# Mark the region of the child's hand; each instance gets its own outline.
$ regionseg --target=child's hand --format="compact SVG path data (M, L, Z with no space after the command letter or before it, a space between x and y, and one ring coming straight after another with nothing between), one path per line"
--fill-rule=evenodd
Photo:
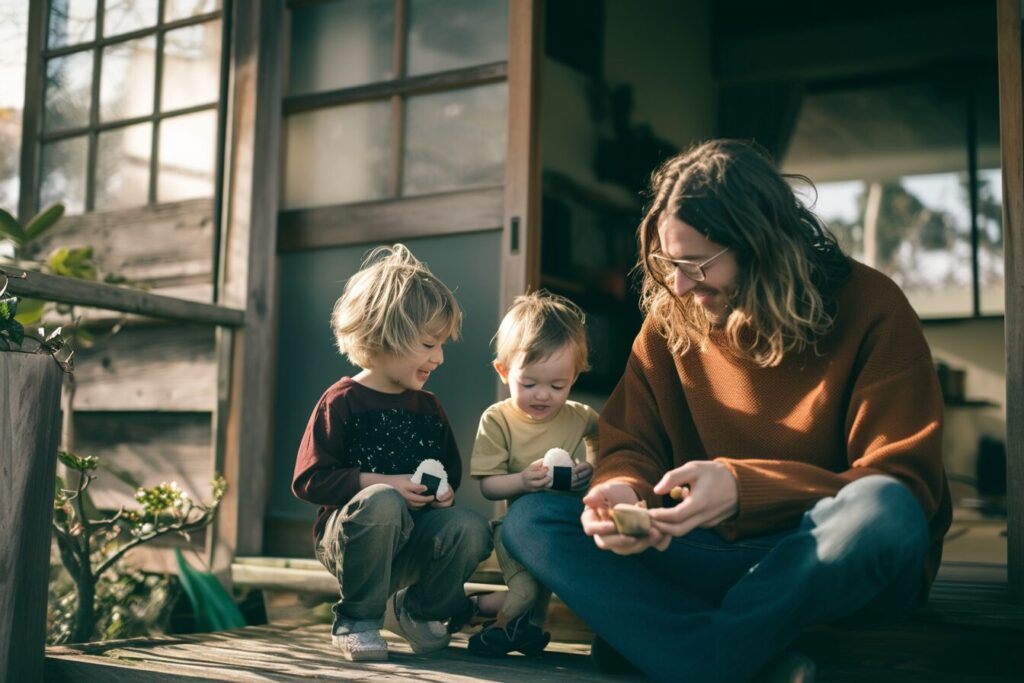
M448 487L444 495L438 495L430 504L431 507L436 508L444 508L451 507L454 502L454 493L450 487Z
M588 488L593 472L593 466L589 463L585 461L581 461L574 466L572 476L571 491L580 491Z
M432 496L419 495L428 489L425 485L415 483L411 481L411 475L390 475L387 479L387 484L393 487L401 494L407 505L411 509L420 509L435 500Z
M547 488L551 481L552 475L549 469L544 464L542 459L538 459L525 469L520 472L520 476L524 492L534 492L543 490Z

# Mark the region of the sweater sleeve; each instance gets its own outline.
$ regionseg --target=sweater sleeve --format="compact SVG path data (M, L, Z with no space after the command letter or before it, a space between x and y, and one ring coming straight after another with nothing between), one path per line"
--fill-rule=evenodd
M866 344L865 356L853 384L845 418L847 470L836 472L805 463L784 460L715 458L730 469L738 482L739 510L735 517L718 528L725 537L734 538L763 534L794 526L802 514L821 498L832 496L847 484L859 478L876 474L890 475L905 484L918 500L927 518L932 519L939 507L943 497L944 475L941 451L943 402L932 360L915 315L911 310L909 315L898 316Z
M653 487L672 466L672 450L665 432L656 399L644 373L639 366L640 362L634 350L630 357L625 371L601 413L598 422L599 444L598 459L590 488L611 481L619 481L629 485L652 507L660 505L660 497L653 493Z
M345 447L343 432L344 420L339 407L325 397L320 400L311 416L299 448L294 473L292 487L293 494L302 500L319 505L336 506L344 505L360 490L359 479L360 469L356 467L345 467L342 458Z

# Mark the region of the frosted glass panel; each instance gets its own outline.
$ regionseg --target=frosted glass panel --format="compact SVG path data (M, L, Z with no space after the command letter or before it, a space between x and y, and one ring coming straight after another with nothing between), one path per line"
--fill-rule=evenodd
M95 210L117 209L144 206L148 200L149 173L152 137L152 124L144 123L111 130L100 133L98 138L95 199Z
M390 108L387 100L325 109L291 116L287 120L287 146L284 203L286 208L317 206L383 198L387 196L390 144Z
M87 50L48 60L46 70L46 85L44 127L46 132L86 126L89 120L93 63L92 50Z
M294 94L331 90L393 79L392 57L394 38L394 0L345 0L337 2L295 7L291 14L291 51L289 63L288 92Z
M95 19L97 0L51 0L47 42L49 49L73 45L94 40L96 24Z
M499 185L503 183L507 135L506 128L507 90L505 82L491 85L414 97L407 101L406 135L403 159L403 195L411 195L474 187Z
M221 9L222 4L220 0L165 0L164 21L169 22L194 16L203 15Z
M418 75L507 60L508 0L411 0L409 4L407 75Z
M39 202L41 208L55 202L64 202L67 214L79 214L84 212L87 156L87 137L82 136L42 145L41 180Z
M109 121L150 115L153 109L155 74L155 37L148 37L115 44L103 50L100 85L100 121Z
M158 0L105 0L105 9L103 25L104 36L112 36L130 32L153 26L157 23L158 7Z
M5 86L0 92L0 122L0 139L4 141L0 146L0 206L12 209L17 207L20 187L20 159L27 50L28 20L29 8L26 4L8 10L6 20L0 24L0 70Z
M214 168L216 145L216 112L212 110L166 119L161 122L159 136L157 201L161 203L186 199L212 197L214 193Z
M163 111L186 108L196 105L216 102L219 94L221 24L219 20L167 32L165 36L161 106Z

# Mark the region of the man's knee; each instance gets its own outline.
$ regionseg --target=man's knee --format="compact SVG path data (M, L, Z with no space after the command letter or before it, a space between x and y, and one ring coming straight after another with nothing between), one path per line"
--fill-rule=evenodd
M820 516L825 522L818 527L823 532L819 540L819 556L828 559L859 553L886 563L894 562L917 561L923 558L927 551L929 542L928 522L920 505L909 489L895 478L883 475L873 475L856 480L842 489L835 498L823 501L811 511L812 517L821 510L827 513Z

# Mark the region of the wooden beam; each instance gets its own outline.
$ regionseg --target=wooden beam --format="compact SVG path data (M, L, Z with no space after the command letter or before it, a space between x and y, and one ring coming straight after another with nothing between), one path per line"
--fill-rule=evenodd
M280 214L278 244L279 251L289 251L411 239L422 237L470 232L500 228L503 221L504 188L498 187L462 191L392 200L284 211Z
M232 4L231 19L230 70L223 198L220 283L218 289L221 304L246 308L244 329L218 336L218 357L230 363L229 372L222 375L225 399L213 419L217 430L215 464L222 466L228 485L208 548L213 569L224 581L229 580L230 564L235 553L258 554L262 548L262 529L271 460L275 372L275 312L277 265L276 245L280 176L284 0L256 0Z
M4 271L9 278L9 291L20 296L61 303L80 305L184 322L234 327L241 326L245 321L245 311L235 308L191 301L153 294L139 289L87 281L6 267Z
M540 122L541 67L543 48L543 0L512 0L509 5L508 108L508 131L502 253L502 281L500 311L505 311L516 296L540 285L540 220L541 188Z
M1024 602L1024 419L1024 332L1024 112L1024 88L1022 82L1021 0L998 0L997 9L1000 114L1000 134L1002 154L1003 218L1005 266L1005 299L1007 456L1008 536L1008 570L1011 595L1016 602Z
M49 555L60 419L60 391L64 372L50 356L0 351L0 508L0 681L43 681Z

